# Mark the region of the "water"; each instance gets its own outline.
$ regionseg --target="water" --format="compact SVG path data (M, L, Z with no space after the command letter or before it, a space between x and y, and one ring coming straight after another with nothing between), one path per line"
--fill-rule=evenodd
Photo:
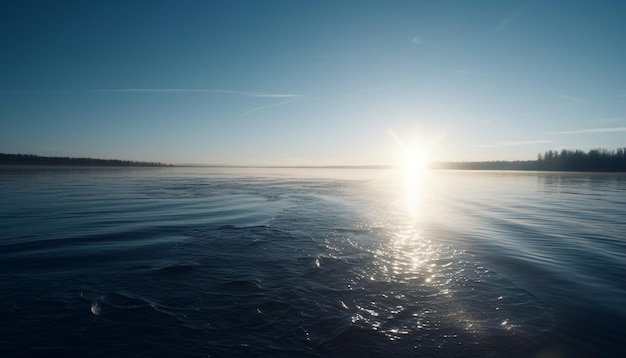
M0 176L0 355L12 357L49 356L305 356L550 357L623 356L626 327L626 181L625 175L445 171L409 177L396 170L159 168L155 169L68 169L2 168Z

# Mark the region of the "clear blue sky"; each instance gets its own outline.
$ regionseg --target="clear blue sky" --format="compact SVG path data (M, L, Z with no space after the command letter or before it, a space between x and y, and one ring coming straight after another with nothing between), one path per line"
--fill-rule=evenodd
M399 149L398 140L430 147L430 158L438 160L502 160L533 159L546 149L618 148L626 145L626 1L252 1L32 1L18 0L0 2L0 152L160 161L174 163L255 164L391 164Z

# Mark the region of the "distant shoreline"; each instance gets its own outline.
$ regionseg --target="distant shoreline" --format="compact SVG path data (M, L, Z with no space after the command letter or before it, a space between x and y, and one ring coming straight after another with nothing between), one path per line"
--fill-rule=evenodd
M49 157L27 154L0 154L0 165L5 166L35 166L58 167L170 167L173 165L157 162L149 162L109 159L83 158L61 157Z
M308 169L331 170L390 170L398 167L389 165L371 166L248 166L226 165L178 165L172 164L157 166L144 165L140 166L127 165L123 166L117 165L90 165L26 164L10 164L0 163L0 169L8 170L11 169L31 169L70 170L91 169L95 170L138 169L164 169L173 168L238 169L300 169L304 170ZM626 170L609 170L605 171L599 170L560 170L534 169L480 168L473 168L469 167L459 168L432 165L427 170L438 171L456 171L479 172L496 172L543 173L578 173L601 174L626 174ZM468 164L466 163L456 163L459 164Z
M428 165L428 169L441 170L511 171L541 171L584 172L626 172L626 148L620 148L614 151L602 149L595 149L588 152L564 150L560 152L552 151L546 151L543 155L539 154L537 160L515 161L446 162L432 162ZM317 169L390 169L395 167L391 165L332 165L322 166L310 165L222 165L182 164L178 165L155 162L149 162L109 159L58 157L48 157L29 154L0 154L0 166L17 166L24 167L28 166L47 167L121 167L130 168L139 167L148 168L177 167L200 168L236 168Z

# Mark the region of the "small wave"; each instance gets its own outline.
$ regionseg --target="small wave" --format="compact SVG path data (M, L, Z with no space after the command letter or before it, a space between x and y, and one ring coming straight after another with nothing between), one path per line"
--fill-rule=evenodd
M183 275L188 275L198 270L199 270L199 265L192 263L171 263L156 267L150 269L150 273L158 276Z
M229 281L219 284L220 288L224 292L228 292L229 294L238 293L252 294L262 292L264 291L260 280L235 280Z
M108 294L102 295L90 304L89 309L93 315L110 319L122 319L126 320L132 317L139 319L150 315L155 312L173 315L167 308L146 299L119 292L116 292Z

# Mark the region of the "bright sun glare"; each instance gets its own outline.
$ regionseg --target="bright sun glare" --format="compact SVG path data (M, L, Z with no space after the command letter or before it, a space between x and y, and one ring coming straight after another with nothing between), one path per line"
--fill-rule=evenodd
M428 163L429 161L427 151L414 144L403 145L403 155L401 168L402 168L404 178L406 203L409 214L414 217L419 215L422 193L424 183L428 174Z
M443 134L430 138L422 138L419 141L414 139L408 141L404 140L393 130L389 128L388 132L395 141L398 146L397 157L398 179L404 183L402 192L403 198L406 204L406 208L411 217L415 218L419 217L423 209L425 192L432 183L433 179L429 170L431 150L443 136Z
M402 139L394 130L390 129L388 131L390 135L395 141L398 147L397 163L399 168L403 169L405 175L410 176L418 176L427 172L430 160L430 151L436 142L438 142L441 136L435 137L434 139L425 141L412 139L408 141Z
M428 168L428 164L429 160L426 151L420 148L414 144L408 144L404 149L403 168L406 174L411 176L418 175L424 172Z

